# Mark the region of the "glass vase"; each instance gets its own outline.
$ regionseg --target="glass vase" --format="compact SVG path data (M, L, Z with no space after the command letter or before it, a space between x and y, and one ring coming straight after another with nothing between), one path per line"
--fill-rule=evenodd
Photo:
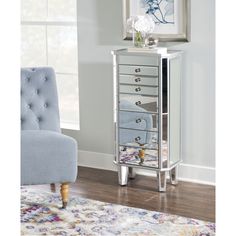
M135 32L133 40L134 44L134 48L135 47L141 48L145 46L145 35L144 35L140 32Z

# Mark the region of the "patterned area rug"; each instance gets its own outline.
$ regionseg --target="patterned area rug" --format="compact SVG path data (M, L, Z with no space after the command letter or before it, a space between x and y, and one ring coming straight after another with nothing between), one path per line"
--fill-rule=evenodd
M215 235L215 224L213 223L168 214L123 206L76 197L71 196L70 202L66 210L59 209L58 206L61 206L60 194L23 188L21 195L21 235L57 235L70 236L85 235L91 236L95 235L104 236L116 235L129 236L152 236L156 235L161 236L210 236Z

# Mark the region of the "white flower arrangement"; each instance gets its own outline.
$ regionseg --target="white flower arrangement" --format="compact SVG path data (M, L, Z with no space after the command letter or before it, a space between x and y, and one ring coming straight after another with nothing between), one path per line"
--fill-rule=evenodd
M135 47L144 47L145 45L145 37L149 34L153 32L155 27L155 23L151 16L149 15L143 15L139 16L136 16L132 17L127 20L127 32L132 33L133 37L133 43Z
M143 34L148 34L153 32L155 27L155 23L153 19L152 19L150 15L142 15L140 16L136 16L132 17L127 20L127 32L132 33L133 33L133 31L139 32Z

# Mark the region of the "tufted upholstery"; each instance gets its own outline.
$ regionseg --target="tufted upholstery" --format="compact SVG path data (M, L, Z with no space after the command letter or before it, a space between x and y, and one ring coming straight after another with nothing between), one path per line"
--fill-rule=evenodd
M58 100L56 87L55 74L53 69L48 67L42 68L25 68L21 69L21 153L21 185L38 184L62 183L75 182L77 175L77 142L72 138L65 135L61 134L58 104Z
M45 68L25 68L21 69L21 130L48 130L60 132L59 119L58 99L56 87L55 74L52 68L43 67Z

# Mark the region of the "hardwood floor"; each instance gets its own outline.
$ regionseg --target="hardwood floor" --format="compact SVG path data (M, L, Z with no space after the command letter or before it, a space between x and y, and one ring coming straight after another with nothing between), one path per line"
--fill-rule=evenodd
M115 203L128 206L169 213L208 221L215 222L215 187L213 186L192 183L184 182L179 182L178 186L167 185L167 191L164 193L157 192L156 187L156 179L152 177L140 176L138 174L134 180L130 180L128 186L124 187L118 186L117 172L81 167L79 167L79 178L75 183L70 185L70 194L73 195L81 196L92 199L111 203ZM39 186L30 186L30 188L50 189L50 185L41 185ZM56 193L60 190L59 185L56 185Z

